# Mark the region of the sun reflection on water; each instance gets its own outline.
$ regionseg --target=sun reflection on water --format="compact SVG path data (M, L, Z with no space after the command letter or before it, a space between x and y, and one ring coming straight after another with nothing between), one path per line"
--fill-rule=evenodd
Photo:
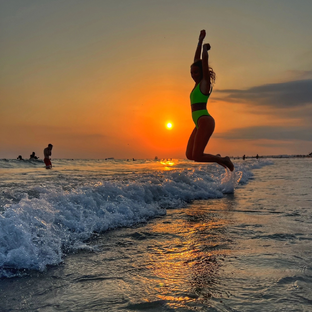
M152 231L158 237L166 237L166 239L151 247L149 254L148 267L154 276L155 284L154 290L157 294L157 298L164 301L173 308L186 306L182 302L205 301L212 297L222 297L219 285L219 272L222 266L223 261L229 251L223 249L224 243L230 240L227 236L226 228L228 221L215 214L210 212L198 205L198 209L188 210L187 218L182 222L178 222L154 223Z
M176 163L177 162L171 159L164 159L160 161L160 164L164 165L166 167L163 169L168 170L172 170L171 166L172 168Z

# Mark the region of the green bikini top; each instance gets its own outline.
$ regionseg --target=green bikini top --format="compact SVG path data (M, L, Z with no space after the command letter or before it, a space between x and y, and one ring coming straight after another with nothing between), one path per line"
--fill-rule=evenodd
M209 97L211 93L211 90L210 93L207 95L203 94L200 89L200 82L192 91L190 95L191 104L202 103L207 103Z

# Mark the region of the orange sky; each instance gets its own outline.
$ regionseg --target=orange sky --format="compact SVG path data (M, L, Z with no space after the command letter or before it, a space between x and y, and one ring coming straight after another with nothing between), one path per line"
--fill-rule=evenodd
M0 3L1 74L0 82L0 158L16 158L19 154L26 158L34 151L41 157L43 149L49 142L54 145L52 157L57 158L155 158L184 158L187 140L194 126L191 118L189 94L194 85L189 72L200 30L204 28L207 32L206 42L211 42L210 62L217 74L217 81L207 107L216 122L215 132L205 151L224 155L285 154L306 154L312 152L312 123L312 44L310 38L312 2L301 0L296 5L290 1L264 1L258 4L227 0L190 2L182 0L162 1L151 1L135 0L110 2L73 0L61 1L14 0ZM168 121L172 121L173 127L170 131L165 126Z

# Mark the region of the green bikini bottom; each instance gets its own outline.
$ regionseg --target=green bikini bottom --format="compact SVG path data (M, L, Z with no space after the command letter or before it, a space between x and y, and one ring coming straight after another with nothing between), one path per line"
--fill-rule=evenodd
M196 128L198 128L198 119L202 116L212 116L208 113L207 109L202 109L204 110L197 110L192 112L192 118L195 124Z

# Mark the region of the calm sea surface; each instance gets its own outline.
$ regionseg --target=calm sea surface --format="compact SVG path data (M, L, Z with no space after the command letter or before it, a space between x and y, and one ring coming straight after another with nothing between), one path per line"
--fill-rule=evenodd
M219 166L212 164L197 164L184 160L151 161L147 160L128 161L122 160L55 160L53 170L45 170L42 162L0 160L0 311L254 311L312 311L312 158L282 158L278 159L262 159L234 160L236 174L231 174Z

